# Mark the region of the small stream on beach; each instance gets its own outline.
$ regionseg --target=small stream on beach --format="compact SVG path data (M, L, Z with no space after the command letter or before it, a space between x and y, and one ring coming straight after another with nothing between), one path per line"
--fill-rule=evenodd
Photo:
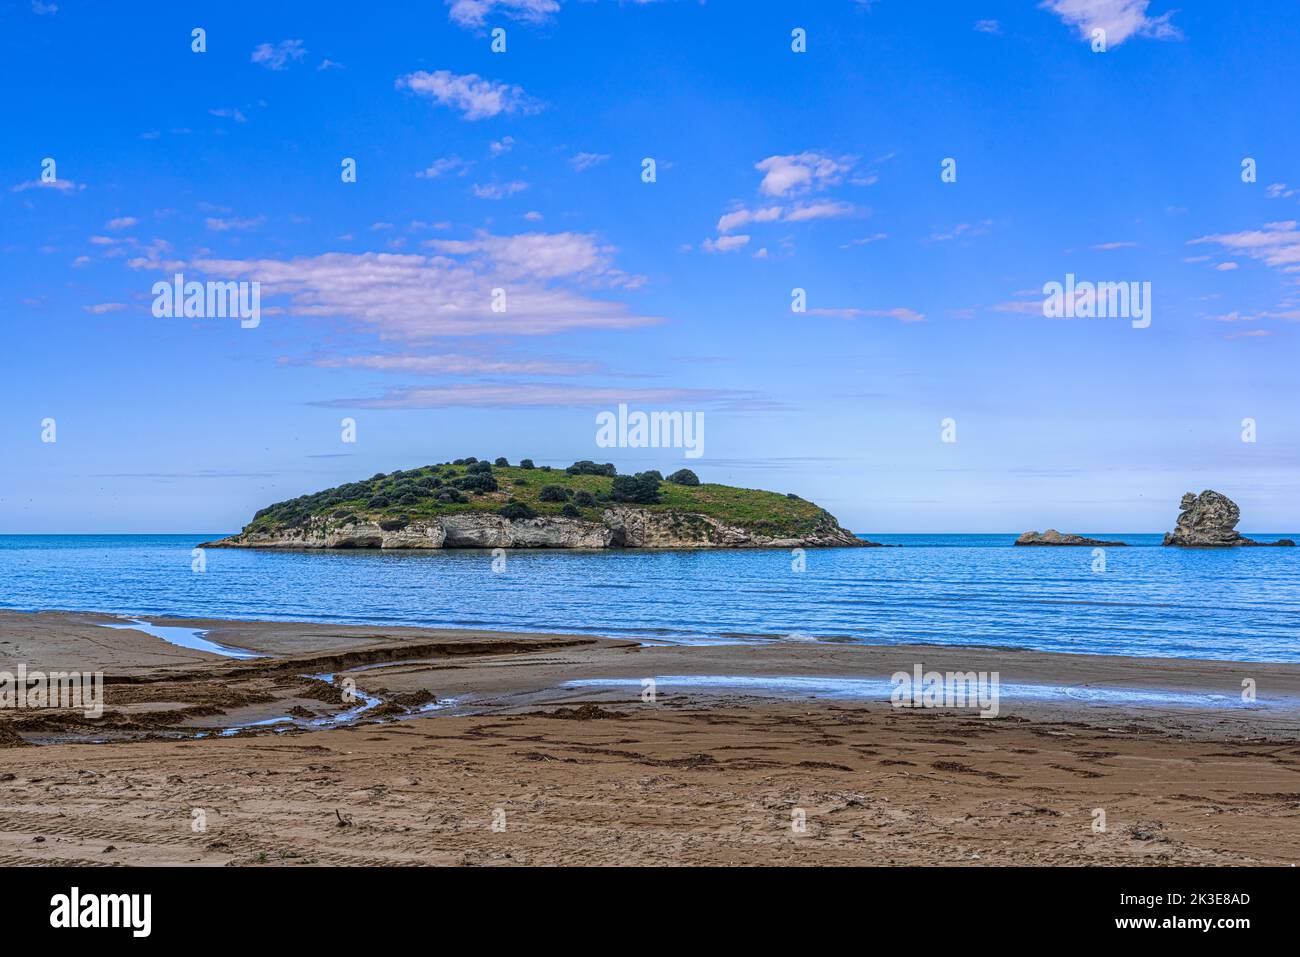
M286 715L235 724L217 732L200 732L194 737L201 738L212 736L229 737L247 729L269 727L277 731L298 728L325 729L353 724L367 713L383 703L383 698L368 693L354 686L347 690L361 702L345 711L316 718L304 719ZM216 654L238 660L250 660L265 656L245 650L221 645L206 639L206 630L172 626L161 626L137 619L121 624L104 623L102 627L140 631L177 646ZM451 706L455 702L449 700L432 702L413 709L407 717L419 715ZM328 673L299 676L321 681L333 686L336 675Z

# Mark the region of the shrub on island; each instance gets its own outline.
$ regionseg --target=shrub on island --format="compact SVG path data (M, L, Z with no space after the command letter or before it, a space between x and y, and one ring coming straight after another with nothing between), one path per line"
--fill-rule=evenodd
M514 500L512 500L500 509L499 508L498 513L510 521L529 519L536 517L536 512L525 504Z
M573 495L572 491L562 486L553 484L543 486L539 492L539 500L543 502L567 502Z
M477 473L469 473L452 481L452 483L456 488L477 493L496 492L499 487L497 481L491 474Z
M645 472L629 476L616 476L611 488L610 497L617 502L637 504L654 504L659 502L659 480Z
M565 469L569 475L590 475L614 477L618 474L615 467L612 463L598 464L590 460L580 460Z

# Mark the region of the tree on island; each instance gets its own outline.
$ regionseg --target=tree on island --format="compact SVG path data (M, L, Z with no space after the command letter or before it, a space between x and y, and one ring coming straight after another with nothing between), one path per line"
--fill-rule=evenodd
M640 473L630 476L615 476L609 496L616 502L643 504L654 504L659 502L659 480L652 473Z
M590 460L581 460L566 468L567 473L573 475L591 475L613 477L617 476L617 471L613 463L598 464Z

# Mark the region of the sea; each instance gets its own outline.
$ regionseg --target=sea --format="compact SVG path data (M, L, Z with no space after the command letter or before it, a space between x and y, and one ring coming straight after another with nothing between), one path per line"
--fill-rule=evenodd
M852 642L873 644L928 643L1033 649L1054 652L1278 662L1300 662L1300 548L1181 549L1160 547L1160 534L1087 533L1093 537L1123 541L1132 547L1013 547L1014 534L864 535L892 547L791 550L611 550L261 551L194 548L228 533L210 532L185 535L0 535L0 609L97 611L136 618L220 618L584 633L669 643ZM1265 541L1299 533L1248 533Z

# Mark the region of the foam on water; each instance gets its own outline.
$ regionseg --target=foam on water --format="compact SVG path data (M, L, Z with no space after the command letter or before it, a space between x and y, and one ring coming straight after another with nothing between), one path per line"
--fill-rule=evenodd
M1248 703L1241 700L1240 695L1141 688L1063 686L1057 685L999 683L999 697L1010 700L1046 701L1070 699L1091 704L1127 706L1171 706L1215 709L1273 707L1294 709L1300 706L1300 701L1290 699L1260 700ZM800 694L849 699L889 700L895 685L887 678L841 678L813 676L671 675L654 677L657 690L698 689L777 694ZM643 679L596 678L566 681L562 688L632 688L639 697Z

